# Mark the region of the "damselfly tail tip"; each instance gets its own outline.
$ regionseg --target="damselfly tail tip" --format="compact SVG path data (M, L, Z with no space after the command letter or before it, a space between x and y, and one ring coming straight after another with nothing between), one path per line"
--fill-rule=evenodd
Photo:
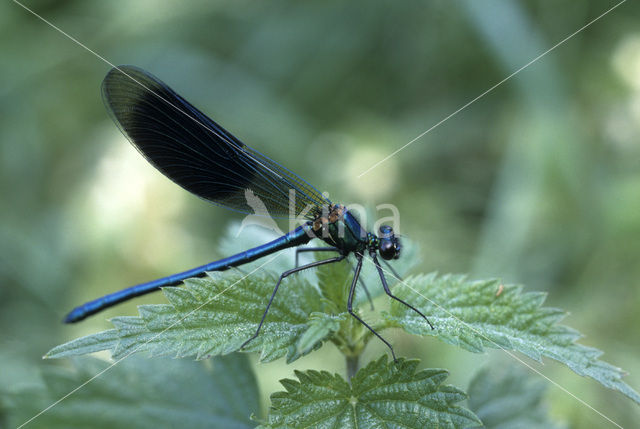
M86 316L84 313L79 311L79 308L76 308L66 315L64 319L63 318L63 323L68 324L75 323L81 320L83 320Z

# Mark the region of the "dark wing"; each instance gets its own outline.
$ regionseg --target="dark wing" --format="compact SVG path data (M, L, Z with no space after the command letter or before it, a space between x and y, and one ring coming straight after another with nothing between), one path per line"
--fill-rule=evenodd
M102 84L102 93L105 104L115 122L136 148L150 163L170 179L185 189L202 198L225 207L242 212L279 217L302 216L311 219L318 215L318 210L330 202L313 187L298 176L265 156L245 145L193 106L161 81L145 71L132 66L120 66L110 70ZM293 191L296 201L289 197Z

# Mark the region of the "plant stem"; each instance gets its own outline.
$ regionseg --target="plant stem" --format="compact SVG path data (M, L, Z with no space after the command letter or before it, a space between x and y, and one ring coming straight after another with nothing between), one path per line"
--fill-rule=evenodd
M359 356L357 355L352 356L348 355L347 354L346 359L347 376L349 380L355 375L358 369L359 360Z

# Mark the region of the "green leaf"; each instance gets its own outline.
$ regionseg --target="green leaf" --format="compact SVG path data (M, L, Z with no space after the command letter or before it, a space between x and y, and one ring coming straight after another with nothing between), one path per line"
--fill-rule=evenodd
M52 349L46 354L45 358L57 358L87 354L110 349L115 359L137 352L148 351L153 355L183 357L194 356L198 359L237 351L244 341L252 336L259 323L279 274L265 275L252 275L242 280L228 273L210 273L208 279L188 278L182 287L162 289L170 305L139 305L140 317L116 317L111 320L115 328L73 340ZM288 363L320 347L325 340L332 340L340 349L350 353L359 353L370 338L369 333L346 313L348 290L353 275L351 262L345 261L305 271L306 275L297 274L284 280L267 316L259 337L247 345L243 351L261 351L261 361L271 361L286 355ZM255 238L256 229L267 238L271 233L254 227L252 233L233 238L230 232L224 242L228 253L233 253L235 247L243 248L257 243L246 243ZM356 301L362 303L366 297L360 284L356 294ZM286 256L278 261L289 266ZM323 259L327 253L317 253ZM294 254L289 254L292 264ZM318 288L309 281L317 282ZM308 253L300 256L308 258Z
M469 407L482 421L485 427L491 429L551 429L563 427L550 419L544 400L547 384L538 377L533 376L523 368L512 365L507 365L499 368L485 368L478 372L472 380L468 389L468 401Z
M466 398L465 393L451 386L442 384L449 374L443 369L428 369L416 372L418 361L399 359L397 363L387 363L387 357L383 356L360 370L352 379L350 384L337 374L333 375L325 371L295 371L298 380L287 379L280 381L287 391L271 394L272 403L267 423L263 427L271 428L300 427L327 428L361 428L386 427L419 428L433 427L452 428L477 426L480 422L472 412L456 404Z
M105 331L83 337L78 338L58 346L49 351L43 358L56 358L81 355L93 353L105 350L110 350L114 349L118 346L119 340L118 330L114 329L110 329Z
M44 371L42 385L28 387L2 394L7 405L10 427L17 427L87 381L91 381L29 423L27 428L65 429L75 427L100 429L125 428L154 429L167 427L200 428L249 428L254 426L248 416L258 408L258 389L253 373L246 357L235 355L208 361L197 362L182 360L128 358L109 368L109 363L92 358L76 359L74 371L50 366ZM92 380L101 371L106 372Z
M351 257L341 262L321 266L316 269L316 274L318 281L319 288L324 298L335 305L335 308L329 309L337 312L345 312L347 308L347 302L349 289L353 275L353 269L351 263ZM317 260L326 259L326 252L318 252L317 256ZM363 297L365 292L361 291Z
M264 275L253 275L243 279L235 275L223 275L219 273L210 273L208 278L187 278L183 287L164 288L163 292L171 304L139 306L140 317L117 317L112 319L115 329L110 330L80 338L54 348L44 357L53 358L84 354L104 350L111 350L114 360L135 352L149 351L152 355L182 357L193 356L198 359L230 353L239 349L243 342L253 335L263 314L277 279ZM311 313L321 310L322 303L317 289L305 281L299 281L295 277L283 281L270 309L259 336L242 350L249 352L260 351L262 361L271 361L286 355L288 362L300 357L296 346L300 338L309 327L308 320ZM308 346L304 349L311 350L315 345Z
M498 280L482 281L469 281L463 276L450 275L439 277L433 274L413 277L395 287L394 293L424 312L436 328L432 331L422 318L406 307L393 302L389 314L384 315L391 326L399 326L409 333L419 335L433 335L447 343L459 346L473 352L481 352L487 347L519 351L540 362L543 355L565 364L579 375L590 377L607 387L618 391L640 404L640 395L621 380L626 373L620 369L598 359L602 351L575 343L581 336L578 332L559 323L567 314L559 309L542 307L546 294L538 292L523 293L520 285L501 285Z
M341 323L347 318L348 314L344 313L336 316L317 312L311 314L308 324L309 327L300 338L297 345L299 353L303 355L309 352L315 347L319 346L321 342L325 340L340 329Z

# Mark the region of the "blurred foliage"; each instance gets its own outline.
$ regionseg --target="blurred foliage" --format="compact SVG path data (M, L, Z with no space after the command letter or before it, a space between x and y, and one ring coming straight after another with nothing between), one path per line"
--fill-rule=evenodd
M488 368L483 368L477 372L471 381L468 390L468 406L481 420L487 429L557 429L565 427L552 420L548 414L548 407L544 400L544 396L548 387L545 381L522 367L516 367L513 362L500 367Z
M50 367L43 373L41 383L11 392L7 401L11 427L17 427L86 381L98 374L109 373L101 382L90 382L28 424L26 427L53 429L83 428L104 429L132 427L139 429L170 428L218 428L241 429L254 427L248 416L258 408L258 394L256 382L247 359L239 355L200 362L179 360L131 358L114 365L95 359L87 358L75 361L73 370Z
M402 217L401 232L421 244L423 260L418 271L471 272L474 277L495 277L549 291L549 304L573 312L567 323L590 336L582 342L606 351L606 360L631 371L627 383L640 387L639 357L640 251L640 36L637 23L640 4L628 2L358 180L358 175L616 3L589 0L566 3L525 1L337 2L141 2L29 1L28 6L111 61L138 65L157 75L247 143L299 173L338 202L397 205ZM15 388L36 382L41 355L57 343L108 327L104 317L134 313L136 303L163 301L161 296L142 299L72 327L57 323L71 307L106 292L206 262L226 254L215 246L227 223L238 215L209 205L185 193L157 173L132 149L109 119L100 100L99 83L110 67L10 1L0 5L0 47L2 55L0 102L0 388ZM546 365L543 372L624 427L637 423L637 406L554 365ZM453 384L466 386L469 365L477 364L477 356L461 354L449 346L414 340L400 334L393 340L401 354L420 357L424 366L449 368ZM263 408L278 379L291 376L292 368L345 370L337 351L326 348L287 367L282 361L258 366ZM561 391L550 388L552 412L577 427L601 426L604 420ZM371 344L372 356L381 351Z

